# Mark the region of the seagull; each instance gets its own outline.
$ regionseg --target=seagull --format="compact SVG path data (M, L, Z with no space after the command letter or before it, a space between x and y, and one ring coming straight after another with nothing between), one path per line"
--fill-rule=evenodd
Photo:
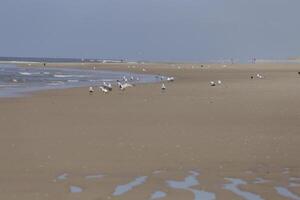
M133 87L133 85L128 83L123 83L125 84L120 83L119 86L120 89L123 90L124 90L128 87Z
M166 90L166 85L165 87L164 83L162 83L161 90Z
M169 82L173 82L174 81L174 77L167 77L167 81Z
M110 91L109 90L103 86L101 86L99 87L100 91L101 91L106 94Z
M89 87L89 94L93 94L94 90L93 87Z
M111 83L109 83L103 82L102 88L103 87L107 90L112 91L112 87Z
M211 86L215 86L216 85L214 81L211 81L210 84Z
M216 82L220 85L223 83L221 82L223 81L219 80Z
M263 78L263 76L259 74L256 74L257 77L261 79Z

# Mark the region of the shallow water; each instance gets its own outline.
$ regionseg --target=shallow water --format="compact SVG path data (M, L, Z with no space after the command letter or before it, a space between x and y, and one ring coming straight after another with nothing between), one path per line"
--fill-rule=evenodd
M20 96L27 92L31 92L41 90L58 89L87 86L92 86L102 84L104 81L115 85L117 80L121 81L124 77L128 79L130 83L134 84L158 82L166 79L166 77L154 75L142 74L138 74L126 72L105 71L99 70L74 69L70 68L48 68L26 67L18 67L14 65L5 65L1 64L0 67L0 97ZM131 79L128 77L134 77Z
M259 177L254 180L256 181L253 181L253 184L262 184L270 182L269 180L266 180L262 178Z
M84 190L80 187L78 186L70 186L69 189L70 192L73 193L80 193Z
M66 180L68 176L68 175L69 174L66 173L62 174L56 177L58 178L55 179L60 180Z
M283 187L275 187L276 190L278 194L289 199L294 200L300 200L300 197L288 190L287 188Z
M241 179L230 178L226 178L224 179L229 181L231 182L226 184L222 187L225 189L230 191L246 200L263 200L263 198L256 194L249 192L243 191L238 188L239 185L246 185L247 183L247 182Z
M210 192L207 192L202 190L198 190L191 188L191 187L199 185L199 181L197 180L197 176L199 176L199 173L194 171L190 171L190 173L191 175L186 177L184 180L185 181L176 181L170 180L166 181L167 185L172 188L175 189L182 189L187 190L193 193L194 195L194 199L197 200L212 200L216 199L215 194Z
M138 177L134 180L133 181L126 184L117 186L114 191L113 196L119 196L124 194L133 189L133 188L143 184L147 179L149 177L145 176L142 176Z
M99 179L104 177L105 176L101 174L97 174L95 175L91 175L85 176L85 179L89 179L87 180L94 179Z
M168 195L164 192L160 191L155 191L157 192L154 192L151 196L150 200L154 200L163 198L164 197Z

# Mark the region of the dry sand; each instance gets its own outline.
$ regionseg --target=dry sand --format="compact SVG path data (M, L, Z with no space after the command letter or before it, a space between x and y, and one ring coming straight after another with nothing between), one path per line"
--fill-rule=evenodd
M98 92L93 95L88 95L88 88L79 88L63 90L54 90L36 93L22 98L8 98L0 99L0 156L1 160L0 171L0 199L20 199L24 200L43 199L90 199L94 200L107 199L148 199L153 192L160 190L167 193L166 199L194 199L193 193L187 190L171 189L166 184L166 180L183 180L193 170L201 172L198 178L200 184L191 188L214 193L217 199L242 199L233 193L222 188L226 177L239 178L248 181L248 185L239 186L241 190L255 193L266 199L283 199L275 191L274 186L288 186L289 177L300 177L300 77L297 73L300 69L300 65L208 65L203 67L199 64L146 64L128 68L127 65L97 65L97 69L127 70L148 73L167 75L176 77L175 82L166 84L167 92L161 92L159 84L140 85L122 92L115 89L108 96ZM139 176L148 176L146 182L123 195L116 197L112 195L117 185L126 184ZM79 193L71 193L68 188L72 185L81 187L83 191ZM251 184L258 177L271 181L265 184ZM221 79L224 84L211 87L208 81ZM85 175L105 174L105 177L86 180ZM249 79L256 73L264 74L264 79ZM300 187L293 187L288 189L300 196ZM66 180L59 180L57 176L68 173ZM79 66L90 68L95 65L84 64Z

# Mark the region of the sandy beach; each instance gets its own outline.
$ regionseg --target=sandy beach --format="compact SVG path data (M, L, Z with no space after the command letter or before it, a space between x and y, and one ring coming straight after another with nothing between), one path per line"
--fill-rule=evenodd
M298 73L300 65L266 64L247 65L199 64L76 64L65 64L53 63L46 66L76 67L117 70L163 75L176 77L174 82L165 83L167 91L161 92L161 84L144 84L122 91L115 88L108 94L97 92L92 95L88 95L88 88L77 88L62 90L52 90L40 92L18 98L0 98L0 156L1 160L0 171L0 200L20 199L24 200L43 199L65 200L70 199L94 200L111 199L137 200L150 199L154 192L159 191L163 194L161 199L180 200L198 199L197 194L208 195L207 199L247 199L224 187L231 183L229 178L242 179L246 183L238 185L237 190L254 195L252 199L286 199L276 191L276 187L284 187L300 198L300 77ZM197 179L200 184L192 184L186 188L172 188L168 181L182 181L189 176L192 180ZM132 189L117 196L117 186L128 184L139 177L144 177L144 182L133 184ZM219 80L223 83L212 87L209 82ZM258 72L263 78L256 78Z

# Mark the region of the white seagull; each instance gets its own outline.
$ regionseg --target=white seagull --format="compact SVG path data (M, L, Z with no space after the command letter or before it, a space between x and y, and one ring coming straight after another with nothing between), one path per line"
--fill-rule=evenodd
M167 81L169 82L173 82L174 81L174 77L167 77Z
M106 94L110 91L109 90L103 86L101 86L99 87L100 91L101 91Z
M166 85L165 87L164 83L162 83L161 90L166 90Z
M101 87L103 87L109 91L112 91L112 87L111 83L109 83L103 82L103 86Z
M128 87L133 87L133 85L128 83L123 83L125 84L119 83L119 88L122 90L124 90Z
M94 90L93 87L89 87L89 93L92 94L93 94Z

